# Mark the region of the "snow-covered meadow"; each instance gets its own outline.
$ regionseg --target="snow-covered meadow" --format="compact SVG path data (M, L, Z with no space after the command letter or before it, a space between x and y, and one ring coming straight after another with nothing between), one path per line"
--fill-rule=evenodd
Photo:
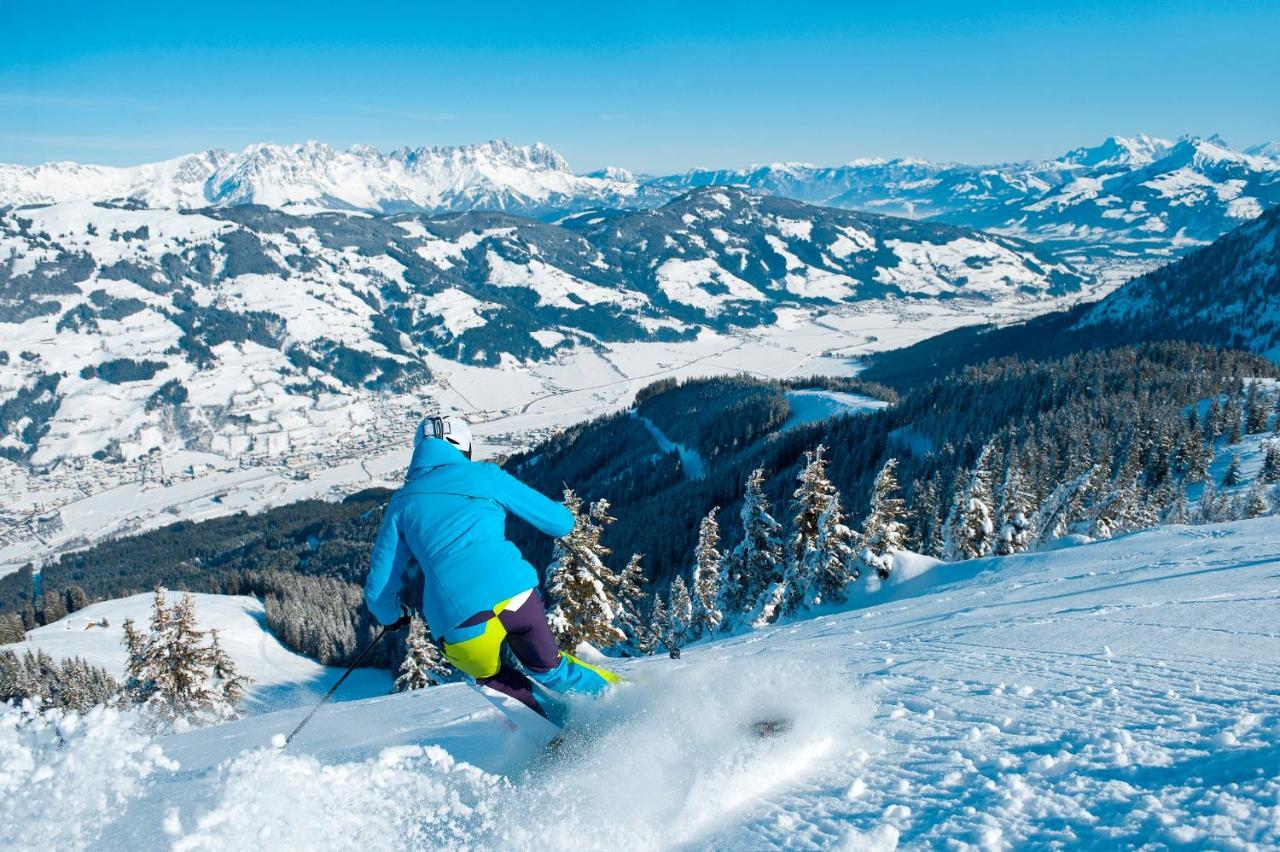
M951 564L914 564L881 587L866 579L847 609L687 648L680 661L652 657L619 666L632 683L598 704L581 706L568 746L552 757L506 729L494 709L463 684L330 705L284 752L270 746L306 712L300 707L152 741L116 713L32 723L9 710L0 729L0 823L21 847L229 849L390 848L879 848L910 847L997 848L1037 846L1266 848L1280 842L1280 518L1266 518L1200 527L1169 526L1074 548ZM781 714L795 717L791 734L761 741L742 734L751 718Z

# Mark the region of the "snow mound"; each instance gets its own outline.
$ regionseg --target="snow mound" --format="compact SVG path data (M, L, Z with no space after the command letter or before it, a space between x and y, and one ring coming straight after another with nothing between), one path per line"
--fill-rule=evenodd
M136 714L96 707L83 717L53 710L39 715L23 708L0 704L0 824L7 848L86 848L94 845L99 830L118 815L123 805L142 794L149 779L157 772L179 769L146 734Z

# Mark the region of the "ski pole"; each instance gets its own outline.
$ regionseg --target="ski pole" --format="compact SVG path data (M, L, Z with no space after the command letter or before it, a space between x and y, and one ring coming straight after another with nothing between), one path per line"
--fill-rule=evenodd
M307 715L285 739L283 745L287 746L298 733L304 728L319 709L329 701L343 682L374 648L387 632L388 627L382 626L376 636L361 652L356 659L337 680L323 697L311 710Z

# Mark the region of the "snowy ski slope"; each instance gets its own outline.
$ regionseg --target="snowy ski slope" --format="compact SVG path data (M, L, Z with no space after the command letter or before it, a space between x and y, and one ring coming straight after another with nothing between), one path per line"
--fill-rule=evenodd
M853 596L863 606L687 649L682 659L650 658L621 666L634 683L607 701L581 708L578 733L556 758L534 755L470 688L457 685L332 705L283 753L269 746L306 712L303 707L150 742L111 713L58 731L67 744L57 749L54 731L0 724L0 829L29 848L311 849L316 848L843 848L847 849L1173 846L1266 849L1280 839L1280 517L1200 527L1167 527L1071 549L950 565L911 564L886 588L864 587ZM797 726L787 737L760 742L741 736L747 719L777 713L793 714Z

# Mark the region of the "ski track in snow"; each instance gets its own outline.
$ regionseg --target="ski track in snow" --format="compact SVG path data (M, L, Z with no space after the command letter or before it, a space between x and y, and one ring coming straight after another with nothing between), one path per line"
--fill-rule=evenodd
M8 718L0 728L0 828L21 826L32 847L226 849L389 848L594 848L626 849L1147 847L1267 848L1280 839L1280 517L1201 527L1167 527L1066 550L946 565L879 587L865 581L852 596L870 605L690 647L680 661L648 659L620 665L634 683L597 704L581 704L570 744L551 759L522 746L472 690L460 685L328 706L285 753L265 748L274 734L289 729L305 707L146 742L114 716L79 726L61 747ZM775 740L755 741L741 734L747 720L780 713L796 717L795 730Z

